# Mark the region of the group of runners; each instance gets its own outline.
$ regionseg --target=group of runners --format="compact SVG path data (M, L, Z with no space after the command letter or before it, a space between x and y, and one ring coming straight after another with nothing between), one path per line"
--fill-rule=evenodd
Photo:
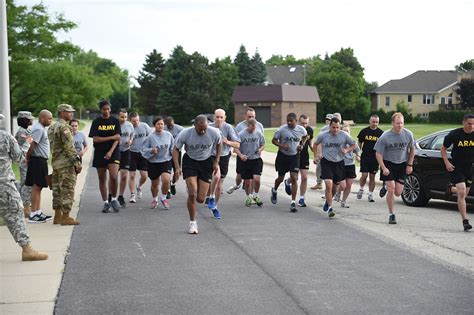
M244 205L250 207L254 204L261 207L263 202L259 194L263 167L262 152L266 146L263 125L256 120L255 112L251 107L246 110L245 119L234 127L226 122L225 110L217 109L214 114L214 121L210 124L206 115L197 115L191 127L185 128L174 123L171 117L154 117L152 128L141 121L138 114L120 110L118 119L112 116L110 103L105 100L100 102L101 115L92 122L89 137L93 137L94 149L93 165L97 170L101 195L103 202L102 213L119 212L121 207L126 207L125 192L128 183L131 204L143 198L142 187L148 177L151 181L152 208L170 209L170 197L176 194L176 182L182 176L186 183L187 193L187 205L190 219L188 230L189 234L199 234L195 215L197 203L206 203L214 218L221 219L219 204L232 153L236 153L236 183L226 190L229 195L242 187L245 191ZM392 117L392 128L384 132L378 127L379 119L376 115L371 115L369 126L361 130L357 137L358 143L350 137L350 126L344 125L340 113L326 115L326 124L315 138L307 116L290 113L286 117L287 123L279 128L273 135L272 144L278 147L275 168L278 174L271 191L270 201L275 205L278 201L278 187L284 182L285 190L291 197L289 211L297 212L299 207L306 207L305 195L308 184L308 171L310 167L310 150L314 156L313 163L320 165L321 177L325 184L325 203L322 210L331 218L335 216L333 201L340 202L343 208L349 208L347 200L356 174L355 161L360 160L361 176L357 199L363 199L365 186L368 179L368 202L374 202L375 177L380 165L381 171L380 179L385 183L379 195L386 198L390 224L397 224L394 208L394 199L402 193L405 177L412 172L415 153L415 140L411 131L404 128L404 116L396 112ZM452 184L463 197L473 178L464 156L461 170L458 150L466 150L464 146L457 147L457 138L446 144L453 145L453 159L447 167L453 173ZM474 115L467 115L464 120L464 133L468 141L473 137ZM465 231L471 229L466 216L465 201L463 210L461 201L460 211ZM472 164L473 154L468 159ZM140 176L136 180L137 170Z

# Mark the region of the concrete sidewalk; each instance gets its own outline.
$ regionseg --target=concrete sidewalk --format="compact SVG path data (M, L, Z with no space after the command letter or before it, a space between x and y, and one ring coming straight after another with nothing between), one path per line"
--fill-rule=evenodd
M6 226L0 226L0 265L0 314L53 314L57 295L62 280L65 263L65 258L68 253L70 242L74 227L53 225L52 220L44 224L32 224L26 223L28 232L32 240L32 245L35 249L46 252L49 256L48 260L35 262L21 262L21 249L14 241ZM76 218L83 189L85 184L91 158L92 148L92 143L89 143L89 149L83 158L83 169L77 180L72 216ZM52 192L48 189L43 189L41 205L43 211L49 215L54 215L52 208ZM81 131L87 134L90 127L90 123Z

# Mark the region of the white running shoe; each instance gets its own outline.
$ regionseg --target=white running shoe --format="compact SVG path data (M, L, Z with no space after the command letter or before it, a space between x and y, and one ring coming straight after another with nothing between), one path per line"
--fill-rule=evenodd
M142 199L143 195L142 189L141 188L137 186L136 188L137 190L137 195L138 199Z
M334 196L334 201L339 202L341 201L340 196L341 194L337 192L336 192Z
M240 188L240 185L235 185L230 187L225 191L229 194L231 194L236 190Z
M158 204L158 201L154 200L151 202L150 210L151 209L156 209Z
M188 233L191 234L198 234L198 229L197 222L195 221L190 221L189 226L189 228Z
M349 208L351 207L347 204L345 203L347 202L341 201L341 208Z
M136 203L136 195L132 193L131 196L130 201L128 202L132 203Z
M371 202L375 202L373 196L374 195L368 195L368 201Z
M357 199L360 200L362 199L364 191L363 189L359 189L358 193L357 194Z

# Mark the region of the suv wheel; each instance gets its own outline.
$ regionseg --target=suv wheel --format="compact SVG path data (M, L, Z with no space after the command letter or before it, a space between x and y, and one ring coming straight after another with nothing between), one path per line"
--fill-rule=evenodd
M429 202L430 198L426 197L424 184L423 184L420 176L416 173L412 173L406 177L402 194L402 198L405 204L409 206L420 207L425 206Z

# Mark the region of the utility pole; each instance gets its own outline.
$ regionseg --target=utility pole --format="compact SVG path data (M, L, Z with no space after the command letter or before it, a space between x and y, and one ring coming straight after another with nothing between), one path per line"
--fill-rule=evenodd
M3 127L7 132L11 132L10 100L9 70L8 51L7 21L6 8L6 0L0 0L0 68L0 113L5 116Z

